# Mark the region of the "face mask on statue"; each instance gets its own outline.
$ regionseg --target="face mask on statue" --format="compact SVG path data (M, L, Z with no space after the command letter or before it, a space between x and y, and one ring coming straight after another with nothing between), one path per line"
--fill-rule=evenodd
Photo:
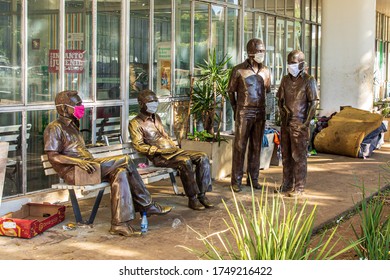
M146 107L147 107L146 111L149 113L154 114L157 112L158 104L160 104L156 101L154 101L146 103Z
M302 62L298 63L290 64L287 65L288 69L288 71L292 76L297 77L298 75L301 71L299 68L299 66Z
M85 110L85 109L84 105L73 106L66 104L60 104L56 106L59 106L64 105L70 107L74 109L74 110L73 114L75 118L80 119L84 116Z
M263 62L264 60L265 54L263 53L256 53L254 56L254 60L259 64Z

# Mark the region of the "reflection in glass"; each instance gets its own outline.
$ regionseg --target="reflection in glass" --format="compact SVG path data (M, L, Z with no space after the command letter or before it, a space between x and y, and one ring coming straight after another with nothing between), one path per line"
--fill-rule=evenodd
M130 1L130 30L129 59L130 63L129 67L130 93L130 98L136 98L138 92L149 87L149 23L150 9L149 0L144 1Z
M66 0L65 3L65 63L64 67L65 75L65 89L69 89L78 90L80 97L84 100L92 100L91 84L90 61L92 50L92 28L88 28L92 26L91 7L92 0L81 1L73 0Z
M197 74L197 69L198 65L203 64L205 59L207 60L209 48L209 35L210 37L209 30L209 10L207 4L198 4L198 2L195 6L195 14L197 15L194 20L194 30L197 30L194 33L194 68L195 66L194 72L195 78Z
M21 20L21 7L20 1L12 0L0 1L0 82L0 105L5 105L10 104L21 103L22 99L21 94L21 40L20 34L21 26L20 28Z
M311 70L311 75L315 77L316 79L317 75L317 27L316 25L312 25L311 52L311 61L310 61L312 72Z
M305 47L304 50L306 65L308 74L311 74L311 68L309 64L310 64L311 58L310 52L311 40L311 27L309 24L305 24L305 34L304 43Z
M277 19L276 24L276 32L275 53L275 70L274 68L275 83L276 85L280 84L282 78L285 72L285 64L286 58L285 41L286 43L285 36L285 21L282 19Z
M23 162L22 153L22 116L21 112L11 112L9 113L0 113L0 135L1 141L9 143L9 148L8 157L6 165L6 171L5 175L3 193L3 197L11 196L23 193L22 185L23 187L22 176L22 160ZM28 126L31 128L31 125Z
M276 0L277 2L277 10L276 12L280 15L284 15L285 11L285 0Z
M120 99L120 71L119 67L120 55L120 35L121 13L121 0L114 1L112 0L99 0L97 7L97 59L96 63L97 67L96 71L97 75L97 100L107 100Z
M231 59L228 63L228 67L231 67L237 64L239 45L239 36L238 17L239 19L238 11L237 9L229 8L228 9L227 30L230 30L227 34L227 52L230 57L231 55Z
M175 95L184 96L189 95L190 89L190 80L189 76L190 64L190 42L191 38L190 25L190 6L189 1L183 0L177 0L175 8L176 16L176 22L175 26L176 30L176 51L175 49L176 57L175 82Z
M274 81L275 77L274 72L275 74L275 17L267 16L267 25L268 27L266 31L267 32L266 37L267 35L266 46L266 55L265 59L266 61L266 65L270 68L271 74L271 84L274 85L275 83Z
M58 182L58 176L46 176L43 169L41 160L40 156L44 154L44 139L43 137L46 126L57 118L57 114L56 110L46 110L44 111L31 111L27 113L27 123L31 124L30 137L32 140L28 141L27 156L27 162L28 166L27 173L27 192L37 191L50 188L51 185Z
M59 2L55 2L47 0L36 2L28 1L28 37L31 38L31 44L27 44L28 50L28 61L27 88L28 102L46 102L53 101L55 96L59 89L58 77L59 68L58 37L59 32L57 28L59 19Z
M169 96L171 92L171 67L172 69L171 60L171 19L172 13L170 0L162 2L155 3L154 16L154 68L157 70L153 74L153 87L158 97L159 96Z
M225 54L224 46L225 36L225 8L224 8L220 6L212 5L211 8L211 12L212 16L211 21L211 36L212 34L211 41L212 45L210 49L211 51L215 50L216 51L216 55L217 61L221 61L224 58ZM196 27L195 30L197 30Z
M243 51L245 59L247 56L247 54L246 45L249 40L253 38L254 34L254 33L253 29L255 25L254 22L254 13L250 12L245 12L244 17L244 47Z

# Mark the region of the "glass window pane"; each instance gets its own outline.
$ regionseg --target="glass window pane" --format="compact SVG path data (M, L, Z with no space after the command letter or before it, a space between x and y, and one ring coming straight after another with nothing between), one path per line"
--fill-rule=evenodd
M47 0L36 2L28 1L28 38L32 41L28 45L28 59L27 90L28 102L44 102L53 101L56 93L59 89L58 75L59 69L58 36L59 32L58 28L59 12L59 2L55 2Z
M280 82L283 76L286 72L285 71L286 51L285 42L285 21L282 19L277 19L276 24L276 32L275 53L275 70L274 68L275 83L276 85L280 84Z
M213 50L215 49L217 57L217 61L221 61L224 57L226 53L225 52L224 46L225 36L225 8L224 8L220 6L212 5L211 8L212 19L211 20L211 39L212 45L210 49ZM197 30L196 27L195 30Z
M255 4L254 2L254 7L258 9L265 10L265 8L266 0L254 0Z
M121 7L121 1L119 0L115 1L99 0L97 7L97 56L96 60L97 66L96 72L97 74L97 100L105 100L120 99L120 93L119 89L120 83L120 67L119 69L120 53Z
M297 38L294 38L294 22L292 21L287 21L287 39L286 44L287 42L286 51L286 55L290 52L295 49L295 39ZM285 62L286 60L286 56L284 60Z
M156 70L153 76L153 86L158 96L169 96L171 91L171 19L172 15L171 4L171 0L155 2L154 25L154 48L153 48L155 52L154 57L154 66Z
M301 22L296 21L294 24L295 28L294 48L294 49L301 50L302 50L301 42L302 38L302 26Z
M196 69L199 64L204 64L204 60L207 60L209 48L209 9L207 4L195 4L195 12L196 16L194 20L194 30L197 30L194 33L194 75L197 76Z
M247 54L246 49L246 45L248 41L254 37L254 33L253 28L255 27L254 18L254 13L250 12L245 12L244 17L244 42L243 46L244 46L243 52L245 58Z
M9 149L6 170L4 181L3 192L3 197L14 196L22 193L22 173L22 151L20 147L21 142L21 138L22 112L10 112L8 113L0 113L0 135L1 141L8 142L9 144ZM8 131L13 130L12 134Z
M310 11L311 13L310 2L312 0L301 0L304 1L305 18L306 20L310 20L311 16L311 15Z
M277 8L276 6L277 10L277 14L282 15L286 14L285 13L285 0L276 0L277 2Z
M49 123L57 118L57 114L56 110L45 110L43 111L31 111L27 113L27 123L31 124L31 128L27 135L29 135L31 140L28 140L27 153L27 161L28 165L27 174L27 192L37 191L50 188L52 184L57 183L59 180L58 176L47 176L45 175L40 157L44 154L44 141L43 137L44 131L46 127Z
M271 12L275 12L276 4L275 2L280 0L267 0L267 8L266 6L267 10L267 11Z
M321 20L322 8L322 0L318 0L318 9L317 22L321 24Z
M310 0L312 1L311 6L311 20L314 22L318 21L317 20L317 0Z
M136 2L130 1L130 45L129 56L130 63L129 67L130 75L130 98L137 97L139 91L149 88L149 29L150 7L149 0L145 0Z
M286 7L286 14L291 17L301 18L301 0L287 0ZM302 0L304 1L306 0Z
M176 22L175 26L176 30L176 51L175 84L175 95L189 95L190 89L190 80L189 76L190 64L190 42L191 38L190 19L190 6L189 1L183 0L178 0L175 8L176 16Z
M272 77L271 78L271 84L274 85L274 81L275 75L274 76L275 68L275 61L274 63L275 57L275 17L272 17L268 16L267 19L267 27L268 27L266 31L267 32L266 37L267 35L266 46L266 64L270 69Z
M70 89L77 90L83 100L88 100L92 99L90 87L91 81L90 73L89 69L92 43L91 42L91 31L92 22L90 5L93 1L66 0L65 5L65 66L65 82L64 80L65 89Z
M308 24L305 25L305 29L304 48L305 60L307 64L308 65L306 65L308 69L307 70L310 75L311 73L311 69L310 64L311 58L310 54L311 38L311 26Z
M317 83L318 87L320 87L321 71L321 61L320 57L321 51L321 26L318 26L318 47L317 54L318 58L317 61L318 65L317 70Z
M227 49L228 47L227 53L232 57L228 64L228 67L230 67L237 64L239 45L239 28L238 23L239 17L239 13L237 9L229 8L228 9L227 30L229 30L228 34L226 35L228 36L227 41Z
M20 38L21 30L21 1L8 0L8 1L0 1L0 82L0 106L18 103L21 103L22 99L21 94L21 36Z
M317 73L317 33L317 27L316 25L312 25L312 30L311 51L311 58L310 62L311 68L311 75L315 77L316 79Z

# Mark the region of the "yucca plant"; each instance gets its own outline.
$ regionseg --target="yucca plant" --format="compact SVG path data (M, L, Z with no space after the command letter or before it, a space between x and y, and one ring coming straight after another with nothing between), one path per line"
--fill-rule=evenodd
M229 75L231 70L226 67L231 58L226 55L219 61L217 61L217 57L215 49L213 51L209 51L208 55L208 59L203 62L205 63L197 66L200 71L200 75L198 76L198 80L194 82L192 89L191 104L191 113L196 119L200 119L203 124L204 130L213 135L215 134L214 127L215 123L217 123L217 135L219 136L221 117L218 113L222 112L224 101L227 97L226 88L227 90Z
M317 245L311 247L312 241L314 224L316 213L316 207L309 211L306 201L301 207L296 200L292 205L287 205L284 201L282 195L276 195L269 197L264 187L259 200L254 195L252 188L252 200L251 207L244 206L242 202L238 201L233 191L234 209L230 210L227 204L223 201L229 220L224 220L227 227L226 229L205 236L194 230L198 235L205 247L205 251L184 247L188 251L195 254L202 259L207 259L220 260L224 259L235 260L298 260L321 259L333 259L357 245L359 241L352 243L339 251L335 252L335 247L340 239L334 240L337 228L332 229L330 235L325 239L325 232Z
M362 197L361 208L356 210L359 214L361 222L360 223L360 232L352 225L353 230L357 239L362 239L362 242L355 249L356 252L360 259L377 260L390 260L390 224L389 217L385 217L384 214L383 209L385 201L385 197L380 193L372 199L368 201L365 195L365 189L363 185L362 189Z

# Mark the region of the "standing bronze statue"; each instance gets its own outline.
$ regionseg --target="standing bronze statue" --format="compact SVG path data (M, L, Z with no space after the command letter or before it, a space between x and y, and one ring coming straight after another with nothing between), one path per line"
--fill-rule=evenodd
M304 53L298 50L294 50L288 54L287 65L289 74L283 77L277 93L278 105L281 117L281 143L283 171L283 181L278 191L288 194L288 196L298 196L302 194L305 188L307 173L307 158L309 138L309 128L310 122L315 115L318 103L318 98L316 80L304 71L305 59Z
M146 211L148 216L165 214L171 211L171 207L162 206L152 200L150 193L146 188L134 164L129 156L117 156L94 159L86 148L84 140L79 130L79 119L83 117L84 113L84 109L81 98L76 91L64 91L57 94L55 101L56 108L59 118L50 123L46 128L44 134L44 149L53 168L66 183L71 184L75 184L75 167L77 166L91 174L95 171L96 162L100 165L102 180L106 180L110 182L111 188L111 212L112 216L110 233L115 235L132 236L137 236L141 234L130 225L130 221L135 218L135 212Z
M233 68L229 82L228 91L231 105L233 109L235 121L235 137L233 151L233 160L231 179L231 186L234 192L240 192L242 188L243 171L245 156L248 144L247 179L247 185L250 186L251 181L254 188L261 189L258 180L259 175L261 146L265 125L265 101L266 93L270 92L270 70L263 64L265 53L265 48L262 40L255 38L248 41L247 46L248 59Z
M185 193L189 199L188 203L188 207L195 210L202 210L206 208L212 208L213 204L209 200L206 195L206 191L212 188L211 183L210 164L207 154L202 152L179 149L165 131L160 118L156 113L158 104L158 99L155 93L150 90L139 91L138 100L140 107L140 113L133 119L129 123L129 131L134 148L141 153L147 156L150 161L157 167L169 167L178 169Z

